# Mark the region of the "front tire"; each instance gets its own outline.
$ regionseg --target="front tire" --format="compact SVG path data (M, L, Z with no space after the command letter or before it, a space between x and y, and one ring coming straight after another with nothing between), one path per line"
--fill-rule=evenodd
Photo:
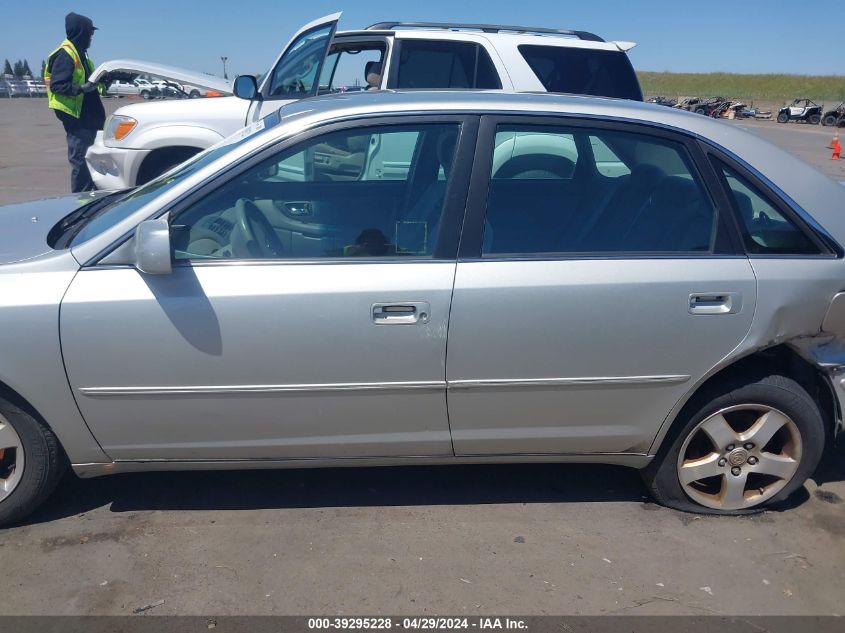
M52 492L58 483L66 467L66 459L55 436L47 426L25 411L4 399L0 399L0 527L21 520L38 507Z
M784 124L788 122L789 120L789 115L783 112L782 112L778 114L777 118L777 122L780 123Z
M822 123L824 126L831 127L836 125L837 119L834 115L828 115L823 119Z
M747 514L760 511L788 498L813 474L821 458L825 443L825 428L818 406L804 389L792 379L777 374L733 382L722 389L703 393L691 400L674 430L665 440L655 459L643 472L645 483L655 499L663 505L683 511L711 514Z

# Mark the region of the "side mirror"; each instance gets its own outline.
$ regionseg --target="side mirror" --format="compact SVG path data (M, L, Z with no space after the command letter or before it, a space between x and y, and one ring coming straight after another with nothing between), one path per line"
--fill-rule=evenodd
M234 95L241 99L252 100L260 97L256 80L254 76L248 75L240 75L235 80L233 86Z
M135 259L135 267L141 272L147 274L170 274L172 270L169 220L167 216L162 218L147 220L140 223L136 228L134 241Z

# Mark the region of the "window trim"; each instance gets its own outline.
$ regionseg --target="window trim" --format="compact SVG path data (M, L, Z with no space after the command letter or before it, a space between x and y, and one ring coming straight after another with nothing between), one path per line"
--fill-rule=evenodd
M487 88L481 89L477 88L478 63L481 50L486 54L492 69L495 74L499 84L499 90L503 89L505 84L499 70L489 50L482 43L471 40L411 38L400 38L396 37L393 44L394 53L391 59L391 65L389 69L386 89L392 89L412 91L417 90L490 90L495 88ZM401 62L402 48L407 43L430 43L470 44L476 46L476 66L474 70L473 81L474 86L470 88L450 88L446 87L430 88L398 88L399 70Z
M845 251L839 243L805 211L784 192L771 181L745 162L723 149L702 140L700 143L729 205L732 222L739 237L742 251L749 258L805 259L832 258L842 259L845 255ZM739 209L722 170L721 164L736 172L751 185L757 194L788 220L812 242L820 251L815 254L763 253L749 252L742 237L743 232L739 217Z
M283 138L244 157L191 190L172 203L160 209L147 219L160 218L168 215L171 220L218 189L275 155L320 136L340 131L377 126L399 127L432 124L456 124L461 126L451 178L445 195L435 251L431 257L398 256L394 257L314 258L211 259L177 260L170 255L173 267L232 265L304 264L309 263L331 264L384 263L415 263L452 261L456 259L467 194L478 130L478 115L459 113L452 114L408 115L399 113L394 115L364 115L338 121L322 122L312 127ZM134 229L102 251L84 267L98 266L99 262L121 249L134 237ZM106 268L116 265L103 263Z
M715 259L745 257L739 232L725 216L730 208L728 199L695 137L645 122L619 121L580 115L553 115L540 113L512 115L482 115L476 145L476 157L471 178L458 257L459 261L544 260L617 259ZM711 203L717 218L714 250L706 252L626 251L600 252L497 254L482 256L483 233L490 185L492 178L493 153L496 131L499 125L547 127L585 128L589 130L627 132L671 141L683 145L700 184ZM715 251L720 241L723 245L720 253Z

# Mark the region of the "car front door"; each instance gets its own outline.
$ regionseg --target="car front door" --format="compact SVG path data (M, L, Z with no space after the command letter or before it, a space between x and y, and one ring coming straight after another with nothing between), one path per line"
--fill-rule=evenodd
M62 305L61 332L68 377L86 421L107 453L114 459L283 459L452 455L445 394L446 339L459 231L474 148L475 118L454 117L372 120L319 129L229 170L221 179L169 211L175 252L172 275L146 275L126 266L93 266L78 273ZM379 147L386 144L407 170L388 172L379 167Z
M260 97L253 100L248 111L245 124L249 124L279 109L285 102L316 95L318 91L322 68L329 50L341 13L337 12L310 22L297 31L279 56L271 69L264 78L259 89Z
M755 277L746 256L740 255L726 220L724 194L711 195L715 181L693 141L661 131L631 126L518 118L484 119L457 269L450 324L447 364L450 422L457 455L514 454L646 453L668 413L692 386L742 341L750 327L756 299Z

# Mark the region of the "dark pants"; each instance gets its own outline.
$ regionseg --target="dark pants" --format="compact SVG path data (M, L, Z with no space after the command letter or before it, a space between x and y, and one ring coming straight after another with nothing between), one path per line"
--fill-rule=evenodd
M65 126L68 150L68 158L71 168L71 192L75 193L95 190L94 184L85 160L86 151L95 141L97 130L80 128L70 128Z

